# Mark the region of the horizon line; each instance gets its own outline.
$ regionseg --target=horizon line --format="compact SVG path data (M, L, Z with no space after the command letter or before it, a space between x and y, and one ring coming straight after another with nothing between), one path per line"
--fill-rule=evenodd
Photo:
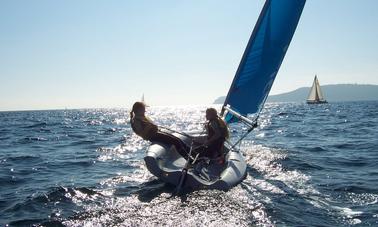
M130 107L126 107L124 106L122 107L88 107L66 108L68 107L62 108L50 108L42 109L44 108L38 109L40 108L32 109L27 108L23 109L18 109L0 110L0 112L21 112L42 111L50 111L67 110L71 110L100 109L130 109ZM190 104L170 105L150 105L148 106L157 107L186 107L191 106L193 107L198 106L217 105L221 105L219 104L209 103L207 104ZM328 84L320 85L322 86L344 85L348 85L367 86L378 86L378 84L369 84L349 83L344 83L340 84ZM267 96L274 96L286 94L297 90L303 88L311 88L311 86L306 86L304 87L300 87L290 91L284 92L277 94L271 94ZM225 95L221 95L214 99L214 101L219 98L223 97Z

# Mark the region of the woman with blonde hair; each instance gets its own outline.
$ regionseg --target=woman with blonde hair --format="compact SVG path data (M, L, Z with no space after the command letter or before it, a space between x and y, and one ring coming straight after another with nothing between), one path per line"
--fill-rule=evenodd
M207 130L207 135L203 144L204 148L199 151L201 157L207 157L212 159L221 158L223 163L224 156L223 151L223 147L224 143L229 136L229 132L226 123L218 115L216 109L212 108L208 108L206 111L206 117L207 121L205 126L206 132Z

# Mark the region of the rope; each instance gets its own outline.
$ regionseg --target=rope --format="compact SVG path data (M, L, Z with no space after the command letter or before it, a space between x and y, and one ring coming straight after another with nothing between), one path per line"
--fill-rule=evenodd
M257 116L256 120L255 118L254 124L250 127L246 133L239 138L240 139L236 141L238 142L236 142L231 146L230 150L232 150L247 136L252 130L258 126L257 121L259 116ZM231 144L230 142L227 143Z
M159 126L157 127L162 128L166 130L170 131L174 133L180 134L190 138L194 138L195 137L186 133L177 131L164 126ZM202 131L201 134L203 133Z

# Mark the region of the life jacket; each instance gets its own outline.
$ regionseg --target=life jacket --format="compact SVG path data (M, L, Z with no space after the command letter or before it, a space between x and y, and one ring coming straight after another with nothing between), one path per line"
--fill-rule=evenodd
M214 129L211 127L211 123L214 122L217 124L221 132L222 139L224 140L228 138L229 136L229 132L227 126L223 120L221 118L217 117L218 118L209 121L206 125L207 130L208 134L208 138L211 138L215 133Z
M134 115L135 116L130 119L131 126L134 132L139 136L146 140L150 140L157 132L158 131L158 127L147 117ZM141 128L136 127L136 124L140 122Z

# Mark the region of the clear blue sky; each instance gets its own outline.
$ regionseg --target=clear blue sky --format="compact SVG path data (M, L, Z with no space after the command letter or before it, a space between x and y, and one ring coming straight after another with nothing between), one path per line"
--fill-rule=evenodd
M73 0L59 1L0 0L0 110L102 107L128 107L144 93L147 103L154 105L168 105L203 104L212 103L215 98L226 94L254 25L264 2L260 0L228 1L142 1L114 1ZM378 84L378 0L308 0L290 47L270 94L276 94L293 90L299 87L311 85L315 73L319 75L320 84L353 83Z

